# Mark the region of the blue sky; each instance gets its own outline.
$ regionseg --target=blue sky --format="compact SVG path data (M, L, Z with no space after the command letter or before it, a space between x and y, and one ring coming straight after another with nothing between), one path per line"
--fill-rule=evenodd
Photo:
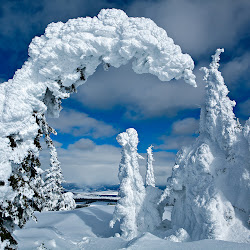
M129 64L118 69L112 68L107 72L100 68L83 86L79 87L77 94L72 95L70 99L62 101L63 110L59 119L48 120L58 130L58 135L54 138L58 151L66 181L90 185L101 184L114 184L118 182L117 175L120 156L120 148L115 139L116 135L130 127L134 127L138 131L140 143L138 147L141 154L145 153L147 147L153 144L155 152L155 171L158 184L164 185L174 163L175 154L182 146L189 145L195 138L198 126L200 107L203 103L204 87L202 80L203 74L198 69L209 64L211 56L218 47L226 48L221 60L221 70L230 91L229 97L237 102L235 113L242 123L249 117L250 105L250 75L249 71L250 51L250 0L219 0L203 1L197 0L129 1L98 0L94 1L80 0L43 0L39 1L23 0L1 0L0 13L0 59L1 63L0 72L0 83L13 77L15 70L20 68L28 56L28 46L34 36L42 35L47 25L52 22L61 21L65 22L70 18L93 16L97 15L102 8L121 8L130 16L147 17L152 19L159 26L165 29L170 37L182 48L183 52L190 54L195 62L196 66L194 72L197 77L198 88L194 88L181 81L161 82L154 76L146 74L142 75L135 74ZM42 154L44 168L48 167L48 158L46 150ZM145 161L141 161L141 172L145 173Z

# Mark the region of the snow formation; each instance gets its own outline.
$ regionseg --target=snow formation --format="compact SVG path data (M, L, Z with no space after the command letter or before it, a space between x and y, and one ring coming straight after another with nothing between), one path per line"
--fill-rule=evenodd
M119 173L118 175L120 182L119 196L121 197L117 203L114 213L113 218L110 223L110 226L113 227L116 221L120 221L120 228L122 232L122 236L128 239L132 239L136 237L143 226L143 216L141 212L144 200L146 194L145 189L142 178L139 172L138 155L137 151L138 139L138 135L136 130L132 128L126 130L126 132L120 133L117 137L117 141L122 147L122 158L119 167Z
M150 186L155 187L155 181L153 165L153 161L154 161L152 149L153 146L151 144L151 146L147 148L147 157L146 174L146 186Z
M146 189L144 185L142 177L140 174L138 160L141 156L137 153L138 137L137 131L133 128L128 128L125 133L120 133L117 137L117 141L122 147L122 158L119 167L119 172L118 176L120 181L120 185L119 194L121 198L118 201L114 211L113 220L112 219L109 226L113 227L116 221L120 221L120 228L122 232L122 236L127 239L132 239L144 232L151 232L162 222L163 207L158 205L158 202L163 192L157 188L150 185ZM153 159L152 150L151 151L151 155L149 156L151 160ZM151 173L153 173L153 166L151 161ZM153 176L151 174L151 181L154 182Z
M250 206L249 202L250 192L250 163L249 132L249 119L243 129L236 119L232 109L236 104L227 97L228 91L221 73L218 71L220 54L224 50L218 48L209 69L203 68L205 72L206 91L205 104L201 109L200 126L200 134L194 145L183 149L177 154L177 159L176 164L173 168L172 175L168 180L166 189L162 198L169 204L174 204L171 219L173 229L184 228L188 233L192 240L209 239L214 239L242 241L249 241L248 219Z
M147 154L146 175L145 181L146 191L146 195L144 199L143 209L145 218L143 219L148 223L145 223L144 233L145 232L153 232L161 223L164 210L164 205L162 204L158 204L162 194L162 191L156 187L155 186L155 180L153 163L154 161L152 148L153 148L152 144L151 146L147 148Z
M72 92L76 91L77 87L85 82L95 71L99 64L103 64L105 70L111 66L118 67L127 63L132 60L133 70L137 73L150 73L156 75L160 80L165 81L182 78L191 85L196 86L195 77L192 72L194 64L190 56L182 53L180 47L174 44L173 40L167 36L166 31L158 27L152 20L144 18L129 18L123 11L114 9L101 10L97 17L91 17L72 19L65 23L59 22L48 25L43 36L33 38L29 48L29 57L22 67L16 71L14 77L7 82L0 84L0 213L6 210L10 211L2 216L3 220L0 224L7 218L13 220L13 224L20 224L19 217L23 215L15 210L16 204L12 209L13 200L22 209L32 204L24 204L24 200L32 201L35 192L28 183L33 177L31 170L35 169L34 165L39 157L39 139L42 135L37 118L45 114L55 117L59 116L61 108L61 100L69 97ZM24 185L13 190L13 184L21 179ZM4 226L0 228L1 233L10 230ZM32 208L29 214L22 224L32 215ZM29 163L26 167L22 164L25 160ZM15 169L20 173L14 174ZM10 177L14 180L10 184ZM20 192L26 195L20 196Z
M160 238L157 234L145 233L135 239L129 241L121 237L112 237L118 230L118 228L109 229L108 224L114 210L114 206L110 206L103 202L98 202L96 203L91 203L89 207L80 208L72 211L59 211L36 213L38 220L37 224L33 221L29 221L23 229L17 229L14 233L18 241L18 250L25 250L46 249L75 250L119 250L124 249L133 250L131 249L140 250L152 250L159 249L184 250L188 249L197 250L220 250L224 249L229 250L249 250L249 244L231 242L216 240L206 240L190 242L178 243Z

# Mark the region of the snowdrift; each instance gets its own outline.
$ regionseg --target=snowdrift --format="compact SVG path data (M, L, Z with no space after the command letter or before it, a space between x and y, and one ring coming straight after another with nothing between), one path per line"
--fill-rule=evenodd
M179 243L169 241L150 233L146 233L132 240L126 240L120 237L113 237L116 233L120 233L118 225L113 229L109 228L109 222L112 217L114 206L109 206L105 203L94 203L89 207L73 210L75 211L49 212L36 213L38 220L38 224L32 221L28 222L24 229L18 230L14 232L15 236L18 241L19 250L43 249L42 245L48 249L73 250L87 249L85 250L96 250L137 249L146 249L150 250L155 249L174 249L181 250L186 249L209 250L214 249L241 250L245 250L249 249L249 244L236 243L214 240L205 240L193 242ZM169 213L164 216L170 216Z

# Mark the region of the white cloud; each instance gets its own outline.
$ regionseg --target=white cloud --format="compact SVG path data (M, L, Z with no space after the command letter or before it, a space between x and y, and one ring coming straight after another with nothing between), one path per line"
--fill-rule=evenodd
M179 150L184 146L189 146L193 144L196 138L191 136L185 135L181 135L173 136L175 135L172 135L168 136L161 136L163 143L155 147L158 149L167 150Z
M118 176L117 178L121 154L121 148L110 145L97 145L91 140L83 138L73 144L69 145L67 149L61 147L57 147L58 155L66 182L72 182L87 185L110 185L119 183ZM156 152L154 155L155 160L154 164L156 180L157 185L165 185L167 178L171 172L171 168L174 163L175 154L167 152ZM49 152L43 144L44 149L41 154L42 168L45 169L49 167ZM140 160L140 170L144 178L145 172L146 160ZM55 145L60 145L56 141Z
M73 96L71 96L90 109L106 110L111 110L115 107L121 107L125 108L125 117L129 119L145 119L154 117L169 116L176 115L179 110L190 109L198 109L203 100L204 90L204 84L199 84L197 88L190 86L182 81L161 82L159 79L154 76L147 74L138 75L132 71L130 63L129 64L119 68L119 69L112 68L107 72L99 68L95 74L89 78L87 82L83 86L79 86L78 93Z
M187 119L179 120L173 123L172 127L172 131L174 134L185 135L190 134L188 135L193 134L197 133L197 132L199 125L199 120L197 120L193 118L185 118Z
M152 3L151 1L136 1L130 8L129 13L135 16L145 16L153 19L157 24L165 29L170 37L172 37L176 43L180 45L184 51L194 56L199 56L213 52L216 48L221 47L231 48L236 45L244 33L249 33L249 26L250 17L249 13L250 5L250 1L246 0L212 0L208 1L190 0L163 0Z
M74 150L80 150L87 151L94 150L96 146L96 145L92 140L83 138L79 140L73 144L69 145L68 149L72 150L76 149Z
M226 83L229 87L230 90L234 90L238 89L238 90L242 91L242 89L246 88L250 89L250 79L249 81L250 73L249 75L250 69L250 53L248 52L245 53L239 57L237 57L222 66L222 73ZM239 84L239 80L240 80L243 79L243 84L245 85Z
M190 117L182 120L178 120L172 124L172 130L170 135L163 135L158 138L164 142L160 145L156 145L156 149L167 150L179 150L183 147L192 145L196 139L197 134L199 126L199 120Z
M53 118L48 119L48 121L50 125L61 133L65 133L74 135L75 136L89 136L93 138L97 138L110 137L118 133L118 131L110 125L102 121L94 119L95 118L90 117L85 113L78 112L74 110L70 109L65 109L60 113L60 117L59 119Z

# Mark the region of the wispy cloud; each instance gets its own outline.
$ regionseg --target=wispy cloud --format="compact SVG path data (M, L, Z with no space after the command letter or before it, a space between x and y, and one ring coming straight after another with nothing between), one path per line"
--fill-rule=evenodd
M184 146L188 146L192 144L195 140L198 132L199 122L199 120L192 118L187 118L182 120L178 120L172 124L172 130L170 135L163 135L159 138L164 142L161 144L156 146L157 149L168 150L178 150L182 148Z
M246 32L249 34L250 17L249 13L250 7L250 2L247 0L219 0L202 1L196 0L162 0L153 3L150 1L138 1L133 4L130 9L130 13L136 16L144 16L152 18L156 23L167 31L169 36L173 38L176 43L180 45L182 49L196 58L214 51L218 47L224 47L230 49L234 47Z
M70 135L77 136L89 136L96 139L97 138L105 138L113 136L118 133L117 129L116 129L111 125L108 124L104 122L91 117L85 113L76 111L71 109L66 109L61 112L60 117L59 119L51 119L53 118L48 119L50 125L61 133L72 134Z
M181 135L191 135L197 133L199 125L199 120L192 118L185 118L187 119L179 120L173 123L172 127L172 131L174 134Z
M192 109L198 109L202 102L204 91L204 85L200 84L196 89L181 81L162 82L157 78L148 74L139 75L133 72L130 63L118 69L112 68L107 72L99 68L93 76L89 78L87 83L82 86L74 97L87 108L108 111L113 109L116 107L123 107L125 111L124 116L128 119L145 119L154 117L169 116L176 115L179 110Z
M91 140L83 138L73 144L70 144L67 149L62 148L60 143L54 143L57 145L58 155L66 181L80 184L91 185L106 185L117 184L119 183L118 176L119 163L121 158L121 149L122 148L106 144L102 145L97 145ZM175 154L167 152L156 152L154 155L155 160L154 165L157 185L165 185L167 178L170 174L174 162ZM49 153L45 146L41 154L42 168L45 169L49 167L49 161L48 157ZM140 170L143 177L145 176L145 170L146 160L140 160Z

